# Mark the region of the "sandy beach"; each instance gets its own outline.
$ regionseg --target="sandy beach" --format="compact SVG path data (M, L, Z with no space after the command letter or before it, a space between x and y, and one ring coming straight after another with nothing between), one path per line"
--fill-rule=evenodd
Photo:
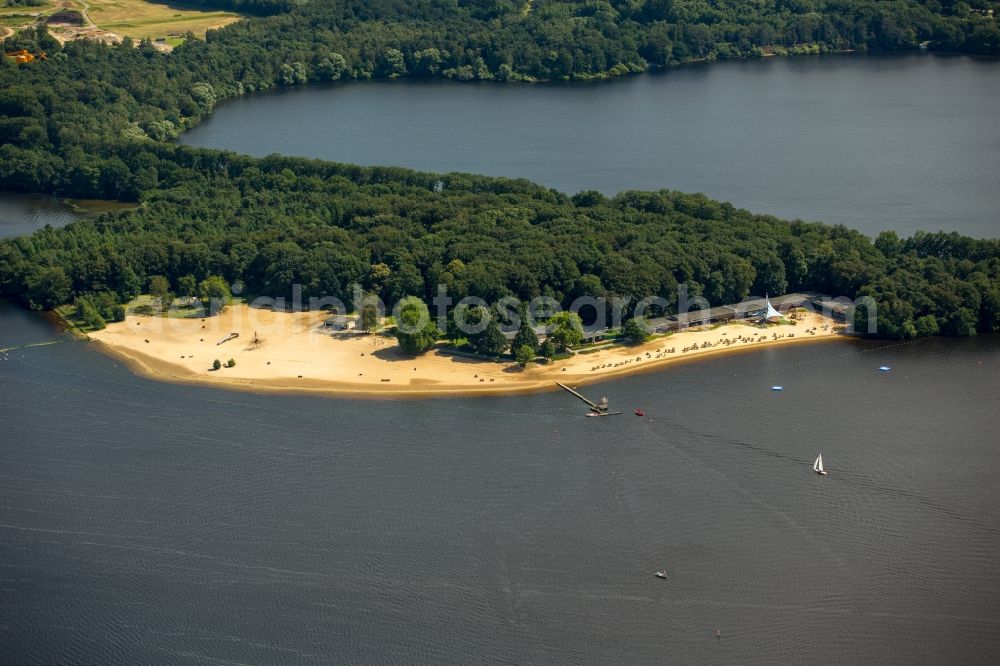
M795 325L771 326L765 329L737 323L706 329L690 329L634 346L618 346L575 355L567 359L523 369L513 363L497 363L453 355L439 348L413 358L400 354L393 338L349 332L332 332L321 326L329 314L320 312L277 312L236 304L214 317L184 319L134 315L90 335L104 350L128 362L136 371L158 379L256 391L300 391L360 396L410 396L513 393L552 389L555 381L583 385L634 372L663 368L670 364L717 354L742 351L764 346L830 339L840 332L834 321L817 314L808 314ZM235 360L235 366L212 370L214 360ZM240 336L218 344L231 332Z

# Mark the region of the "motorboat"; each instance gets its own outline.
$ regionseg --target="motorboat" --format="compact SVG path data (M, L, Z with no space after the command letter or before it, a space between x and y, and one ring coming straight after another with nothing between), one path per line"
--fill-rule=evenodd
M655 572L655 576L662 579L666 579L667 577L667 572L664 570L659 570Z
M645 416L645 414L644 410L640 409L636 409L634 413L635 413L636 416L641 416L639 417Z

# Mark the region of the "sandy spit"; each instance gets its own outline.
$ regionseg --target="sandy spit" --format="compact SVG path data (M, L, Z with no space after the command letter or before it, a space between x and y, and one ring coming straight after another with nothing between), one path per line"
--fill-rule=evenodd
M630 373L663 369L672 364L767 346L828 340L839 336L839 327L830 319L812 313L796 324L761 328L738 324L675 333L637 346L613 347L526 369L514 365L458 357L437 349L415 358L401 355L393 339L381 336L331 332L321 326L328 315L316 312L285 313L251 308L238 303L214 317L181 319L133 315L89 336L107 352L127 362L137 372L157 379L258 392L305 392L358 397L418 397L452 395L490 395L551 390L557 381L573 385L589 384ZM235 366L212 370L213 360L235 360ZM240 336L219 344L232 331Z

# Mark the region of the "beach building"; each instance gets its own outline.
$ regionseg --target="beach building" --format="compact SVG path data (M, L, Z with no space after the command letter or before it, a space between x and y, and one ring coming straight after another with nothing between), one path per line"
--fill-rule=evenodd
M853 307L852 303L833 299L817 294L816 297L810 300L810 304L816 311L837 321L844 322L847 318L848 311Z
M732 306L719 306L690 311L648 320L646 324L653 333L662 333L675 330L684 330L692 326L701 326L727 322L736 318L736 309Z
M778 323L783 317L782 313L775 308L770 301L769 297L765 296L762 306L760 305L760 299L758 299L752 310L750 310L745 318L754 320L763 323Z
M736 311L736 319L745 320L758 320L766 319L770 321L772 317L780 317L790 309L810 305L812 298L823 296L809 292L804 293L793 293L773 298L766 297L762 298L749 299L732 306ZM770 315L769 308L773 311Z
M814 292L796 292L773 298L768 297L748 299L739 303L690 311L647 320L646 324L653 333L664 333L671 331L684 330L691 327L724 323L735 320L768 321L778 321L791 308L814 306L814 301L825 301L829 298Z
M335 315L325 320L323 327L335 331L347 331L354 330L357 324L356 318L348 315Z
M583 326L583 342L587 344L605 341L604 340L609 330L605 327L598 328L591 326Z
M844 320L848 306L816 292L797 292L775 297L753 298L734 304L704 308L644 320L648 330L655 335L675 331L681 331L694 327L716 325L738 320L758 322L762 321L775 322L785 317L786 313L793 308L804 307L815 310L840 321ZM601 342L607 338L610 329L584 325L583 342L588 343ZM548 335L545 324L537 324L533 329L539 340L544 341ZM504 335L511 340L516 334L516 330L505 330Z
M547 329L545 324L537 324L531 328L540 342L544 341L547 336ZM517 333L517 329L505 330L507 329L502 329L503 335L509 340L513 340Z

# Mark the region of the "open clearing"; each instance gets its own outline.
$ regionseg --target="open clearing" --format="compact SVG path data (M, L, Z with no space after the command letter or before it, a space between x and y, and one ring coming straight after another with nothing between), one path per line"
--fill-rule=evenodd
M180 42L180 37L189 31L202 39L207 30L221 27L238 20L240 16L232 12L200 10L180 3L160 4L142 0L62 0L36 7L0 8L0 34L8 33L2 28L20 28L42 20L58 10L67 9L79 11L87 21L85 26L51 26L50 30L54 36L62 41L79 37L90 37L119 42L124 35L136 39L149 38L160 41L159 46L173 46Z
M172 35L182 35L189 31L202 38L207 30L224 26L239 19L238 15L230 12L201 10L189 8L181 4L156 4L143 0L92 0L89 4L89 16L94 23L106 30L137 39L149 37L155 39L159 37L165 38Z

